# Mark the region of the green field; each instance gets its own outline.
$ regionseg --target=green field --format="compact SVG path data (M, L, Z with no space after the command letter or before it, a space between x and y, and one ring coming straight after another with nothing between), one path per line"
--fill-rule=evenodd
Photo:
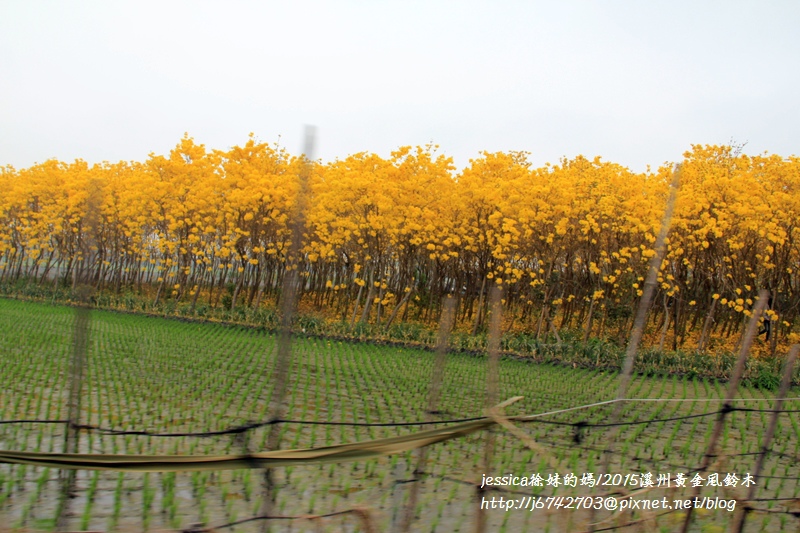
M268 418L275 335L256 329L93 311L81 423L124 430L160 432L210 432ZM399 422L424 420L435 354L423 350L299 337L295 340L286 419L334 422ZM240 470L214 473L127 473L79 471L78 496L72 502L72 530L134 531L222 524L258 514L261 494L261 471ZM577 445L572 426L530 422L518 425L549 453L529 450L519 439L498 428L492 472L483 472L483 433L431 446L420 485L419 516L414 531L471 531L475 509L475 484L483 475L576 473L598 472L610 428L585 428ZM0 299L0 419L65 419L74 313L72 308ZM319 515L363 506L383 532L395 524L414 477L414 452L366 461L276 469L280 515ZM533 364L525 360L503 359L500 365L500 397L525 396L507 411L511 414L534 414L608 400L616 395L617 373ZM687 473L700 464L714 416L623 426L615 443L611 473ZM58 497L57 470L4 464L0 465L0 527L23 530L52 530ZM670 402L631 402L624 407L622 419L630 423L717 411L725 384L676 378L636 378L632 381L629 397L685 400ZM80 451L85 453L198 454L242 453L244 442L231 437L152 437L81 432ZM782 414L757 498L797 498L800 494L800 417L795 413ZM449 353L442 395L442 420L482 415L487 358L463 353ZM743 474L752 470L770 412L734 412L729 415L721 446L728 455L717 471ZM418 427L362 427L284 424L281 449L313 447L406 434ZM587 512L562 509L497 511L489 511L489 531L580 530ZM62 451L65 426L29 423L0 425L0 450ZM315 521L301 520L275 522L275 530L359 531L359 523L352 514ZM520 488L517 495L493 490L489 497L602 495L614 488L561 487ZM786 514L752 513L747 531L777 531L798 527L798 519ZM606 423L613 407L609 405L545 417L547 421ZM732 512L697 511L693 530L713 531L725 526ZM769 410L771 392L742 388L737 406ZM705 487L701 495L728 499L745 495L742 487ZM669 532L677 528L682 515L675 511L658 518L657 526ZM247 445L253 450L263 451L267 429L250 432ZM646 497L676 499L690 491L654 489ZM786 501L761 501L757 508L784 509ZM257 531L252 523L236 527L233 531ZM800 401L789 401L785 409L800 409ZM622 523L641 514L616 515Z

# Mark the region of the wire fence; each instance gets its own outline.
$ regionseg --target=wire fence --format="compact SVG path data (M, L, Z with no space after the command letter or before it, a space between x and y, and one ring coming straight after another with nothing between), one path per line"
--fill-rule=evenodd
M459 418L436 420L388 422L352 422L282 419L276 419L233 426L220 430L196 432L156 432L144 430L125 430L85 424L73 424L68 420L50 420L32 419L0 420L0 425L21 424L52 424L73 425L74 429L87 432L95 432L111 435L131 435L153 437L216 437L228 435L237 435L264 427L283 424L311 426L378 427L406 427L454 424L484 420L486 417L465 417ZM508 417L512 421L570 427L576 430L644 425L665 422L687 420L737 412L772 413L785 414L800 413L800 409L763 409L727 406L717 410L696 414L636 421L606 423L592 423L585 420L574 422L542 419L541 417L550 416L567 412L586 409L621 402L678 402L689 403L712 402L718 403L726 401L721 399L669 399L647 398L626 398L583 405L536 414ZM735 402L763 402L772 400L762 398L735 398ZM800 401L800 397L789 397L783 401Z
M626 398L583 405L524 416L512 416L507 418L515 423L530 424L547 424L571 428L578 436L582 431L615 427L649 425L726 415L735 412L769 413L775 415L797 413L797 409L778 409L726 406L703 413L642 420L622 421L611 423L595 423L585 420L570 422L547 419L559 413L579 411L620 402L633 403L669 402L698 403L698 399ZM452 430L454 426L483 421L482 429L492 422L491 418L484 417L454 418L456 419L367 423L359 422L339 422L281 419L230 427L224 430L200 432L164 433L141 430L121 430L88 425L78 425L75 430L115 435L133 435L157 438L172 437L210 437L237 436L262 427L279 424L366 427L421 427L434 425L443 426L456 438L464 435ZM184 530L188 532L210 531L229 528L247 523L274 520L319 520L350 514L363 517L366 510L355 509L327 514L294 516L264 514L211 527L194 526ZM741 499L737 502L749 512L762 512L777 513L798 517L798 512L790 508L766 509L755 507L754 503L796 503L797 498L774 498ZM412 479L396 480L396 484L414 483L426 478L436 478L467 486L474 486L476 482L419 470ZM43 465L34 453L0 452L0 462L13 462L19 464ZM527 497L534 496L540 498L557 497L554 493L514 490L497 486L483 488L485 492ZM52 460L47 466L67 468L94 468L98 466L74 462L75 454L66 461L62 461L63 453L47 454ZM655 465L678 469L689 475L705 471L704 465L689 466L666 463L662 460L648 459ZM240 457L238 462L229 464L231 468L263 468L264 464L254 460L265 454L254 454L248 457ZM576 438L570 449L585 452L626 455L610 448L581 447L581 438ZM0 424L69 424L69 420L1 420ZM126 470L117 457L106 457L111 463L102 467L114 470ZM756 474L757 480L778 479L797 481L799 477ZM723 455L727 457L742 456L762 456L770 450ZM163 456L164 462L153 467L153 471L164 471L172 458ZM770 401L763 398L735 398L736 403ZM596 528L595 531L604 531L631 526L633 521L617 526ZM367 449L374 443L364 442L351 445L351 451L360 447ZM360 456L352 455L338 460L358 460ZM402 437L408 442L414 442L415 434ZM624 497L635 498L638 492L630 491ZM363 518L363 530L369 530L367 518ZM98 459L90 454L83 454L83 459ZM790 397L783 401L800 400L800 397ZM419 447L429 446L431 442L423 441ZM558 446L557 443L539 442L544 445ZM724 401L705 399L705 403ZM640 459L629 455L628 459Z

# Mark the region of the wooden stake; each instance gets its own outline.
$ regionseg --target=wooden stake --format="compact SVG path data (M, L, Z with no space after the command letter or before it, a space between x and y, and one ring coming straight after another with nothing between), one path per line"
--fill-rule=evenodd
M643 290L643 294L637 309L623 365L616 399L620 400L626 397L633 371L636 356L646 325L648 312L657 286L657 278L665 252L666 237L670 227L676 199L680 183L680 166L676 165L673 175L664 215L655 244L655 253L650 262ZM608 451L604 452L604 457L600 471L601 475L607 473L610 466L611 454L609 452L617 438L619 430L616 425L607 440L608 444ZM611 416L610 423L615 424L619 419L624 402L618 401L615 406ZM588 526L589 533L594 530L593 524L596 511L592 508L589 513Z
M315 129L307 125L305 133L304 162L299 175L300 186L298 191L297 204L291 226L292 238L284 275L281 299L281 320L278 337L277 354L272 378L273 388L269 411L271 421L283 418L286 409L285 398L288 385L292 348L292 321L296 311L298 295L302 281L299 270L302 239L305 223L308 181L311 168L315 137ZM261 514L267 516L273 515L277 498L277 489L272 470L268 468L263 471L263 497ZM275 450L279 448L280 440L280 424L271 424L267 439L267 450ZM264 520L261 531L269 531L269 520Z
M752 314L746 329L738 359L730 377L729 384L723 407L716 419L708 445L707 450L703 458L700 468L701 473L706 471L716 455L718 441L722 433L726 416L733 405L732 401L736 394L739 384L744 372L747 357L758 330L760 317L766 307L769 295L768 291L761 290L753 309ZM693 507L689 506L682 528L682 533L688 532L693 514ZM695 487L691 494L692 499L698 496L702 487Z
M487 410L497 404L499 379L498 363L499 359L502 312L502 288L493 283L490 292L490 307L491 311L489 328L487 381L486 396L486 404ZM475 529L476 533L483 533L486 529L487 512L481 506L485 489L477 487L476 494L476 514ZM485 434L485 441L483 468L483 473L488 475L491 471L494 448L494 434L490 427Z
M763 439L761 452L758 457L754 470L753 477L757 480L762 470L766 456L769 451L771 443L777 424L778 418L782 411L784 400L790 388L795 364L800 350L800 345L796 344L791 347L786 362L782 380L779 391L776 398L774 409L769 425ZM737 507L736 512L731 528L731 533L741 533L749 510L746 503ZM748 502L756 496L757 486L754 482L748 489L747 498Z
M436 351L436 355L429 393L428 409L425 417L427 421L433 421L438 410L440 394L443 380L450 332L455 314L455 307L456 299L448 295L444 300L442 313L439 326ZM415 515L418 498L420 478L424 472L427 455L427 445L417 449L417 460L414 472L415 480L410 483L409 498L399 529L402 532L410 531Z

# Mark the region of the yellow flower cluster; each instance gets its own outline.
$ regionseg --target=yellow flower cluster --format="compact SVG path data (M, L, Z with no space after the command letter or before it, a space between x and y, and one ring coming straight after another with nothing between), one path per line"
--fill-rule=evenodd
M253 296L282 276L287 264L300 265L310 293L329 293L344 302L363 290L377 306L401 305L410 299L394 297L415 291L414 302L438 302L446 292L462 292L461 306L475 306L493 283L504 287L508 306L541 308L545 303L564 307L565 322L582 316L590 301L600 310L634 306L640 295L667 196L673 169L667 165L654 172L634 173L620 165L580 156L532 169L525 152L483 153L457 173L451 159L437 153L437 146L402 147L386 158L363 152L330 163L310 162L253 139L227 151L209 150L185 136L167 156L152 155L144 162L100 163L46 161L26 169L2 168L0 180L0 280L25 277L41 280L70 273L81 254L88 254L97 279L127 285L155 282L168 284L177 298L209 292L221 283L235 281ZM660 295L702 318L716 299L725 313L748 313L759 287L769 287L774 295L770 320L794 324L800 259L800 160L772 155L745 156L728 146L693 146L681 163L679 195L658 284ZM302 256L289 258L291 235L300 206L304 206Z

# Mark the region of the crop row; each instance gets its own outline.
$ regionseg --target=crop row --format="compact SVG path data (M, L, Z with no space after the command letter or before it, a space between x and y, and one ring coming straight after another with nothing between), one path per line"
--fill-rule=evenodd
M82 395L81 423L118 429L158 432L197 432L218 430L267 418L276 338L259 330L92 311L90 349ZM286 414L287 419L326 422L400 422L424 420L434 355L427 351L309 338L295 339ZM612 407L606 405L545 417L562 425L529 422L518 424L546 450L532 450L503 430L496 430L494 475L598 471L606 448L612 453L611 472L687 473L699 464L714 416L623 426L615 443L607 443L608 428L590 426L608 422ZM106 529L184 527L197 522L217 524L251 516L260 510L261 472L240 470L225 472L122 474L111 472L78 472L78 496L73 502L75 528ZM0 299L0 419L65 419L73 309ZM279 514L292 515L326 513L365 505L383 530L396 520L408 496L408 480L414 477L415 455L411 452L367 461L277 468ZM421 482L418 524L432 531L466 530L473 520L475 484L482 478L483 435L478 434L432 446ZM608 400L616 393L617 374L510 360L500 361L501 397L525 396L508 410L510 414L534 414ZM629 397L681 400L666 402L630 402L623 408L621 421L631 422L680 417L715 411L725 388L720 383L682 378L639 378L632 382ZM0 511L15 528L47 529L52 526L58 494L57 471L37 467L0 465ZM173 454L220 454L264 449L268 428L248 432L246 441L232 437L158 437L81 432L80 451L88 453ZM482 356L449 354L440 406L442 420L483 414L486 360ZM758 497L797 498L800 440L796 415L782 415ZM416 428L282 424L281 448L315 447L406 434ZM730 456L723 465L726 471L741 473L751 470L769 412L731 412L721 445ZM57 424L0 424L0 449L61 451L65 428ZM584 514L560 512L543 517L529 513L492 513L489 522L494 531L550 526L559 529L584 520ZM742 406L769 409L769 394L756 389L741 389ZM553 495L586 494L586 487L520 488L526 494ZM357 520L345 517L321 521L324 530L358 530ZM781 530L789 517L766 515L765 530ZM700 518L710 522L730 519L726 512L719 511ZM796 401L787 403L787 410L800 408ZM576 438L578 422L588 422Z

